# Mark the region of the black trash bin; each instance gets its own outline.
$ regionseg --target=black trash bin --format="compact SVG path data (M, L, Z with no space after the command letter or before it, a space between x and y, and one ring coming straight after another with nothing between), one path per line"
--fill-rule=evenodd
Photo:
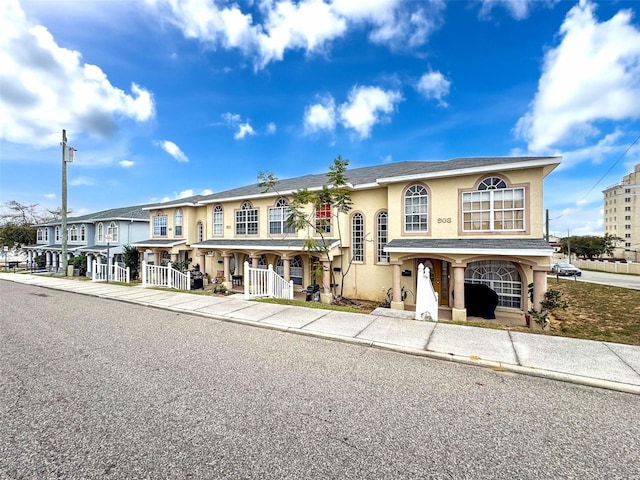
M314 285L309 285L306 289L306 301L310 301L319 302L320 300L319 285L317 284L312 284Z

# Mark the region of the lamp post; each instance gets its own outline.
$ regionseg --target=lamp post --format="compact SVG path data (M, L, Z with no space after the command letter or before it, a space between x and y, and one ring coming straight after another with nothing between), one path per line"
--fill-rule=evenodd
M68 262L67 253L68 232L67 231L67 173L66 164L74 162L76 149L67 146L67 140L66 131L64 128L62 131L62 194L62 205L61 209L62 219L62 272L63 276L67 275Z

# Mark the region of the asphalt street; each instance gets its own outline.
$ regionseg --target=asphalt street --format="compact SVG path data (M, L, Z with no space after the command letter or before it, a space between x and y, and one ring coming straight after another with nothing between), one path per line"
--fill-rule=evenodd
M263 478L509 478L640 478L640 396L408 355L275 331L3 281L0 297L0 478Z

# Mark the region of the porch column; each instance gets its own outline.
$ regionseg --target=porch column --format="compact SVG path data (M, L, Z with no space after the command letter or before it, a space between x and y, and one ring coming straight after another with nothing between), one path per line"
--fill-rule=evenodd
M171 253L170 256L170 260L172 264L178 261L178 254L176 253Z
M227 289L231 289L232 284L231 277L232 274L230 270L230 262L231 254L223 254L223 264L225 281L224 283L227 288Z
M331 261L327 260L322 260L323 280L322 290L321 295L321 302L326 304L330 304L333 300L333 296L331 292Z
M53 268L56 273L59 265L60 254L58 253L54 253L53 256Z
M48 252L45 252L46 264L46 269L49 270L52 265L52 254L50 251L46 251Z
M452 320L457 321L467 321L467 315L465 306L464 283L464 275L466 264L453 264L452 267L453 272L454 294L452 313Z
M160 251L154 251L153 254L154 261L154 265L159 266L161 263L161 255Z
M284 279L288 282L290 281L290 258L286 257L282 257L283 263L283 275Z
M400 310L404 310L404 301L402 300L401 281L401 265L400 261L392 264L392 300L390 306L391 309Z
M541 310L541 303L544 299L545 292L547 291L547 269L536 269L534 266L533 277L533 300L531 307L537 310ZM530 323L530 328L535 329L541 329L540 325L532 319ZM524 302L528 304L528 300ZM526 307L525 312L528 310Z
M251 268L258 268L259 257L255 256L250 256L251 262Z
M33 250L29 250L27 255L28 257L28 267L32 269L33 267L33 262L34 254Z
M203 273L205 273L205 266L206 254L203 252L198 252L199 263L200 267L200 271Z
M90 253L89 252L86 256L87 260L87 269L86 267L87 274L85 274L89 277L92 277L92 265L94 256Z

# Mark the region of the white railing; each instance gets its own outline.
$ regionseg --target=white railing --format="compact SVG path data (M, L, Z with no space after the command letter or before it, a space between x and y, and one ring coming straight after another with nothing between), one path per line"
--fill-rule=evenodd
M92 277L92 281L96 282L105 281L112 281L124 283L130 283L130 271L129 267L122 267L116 264L111 265L98 263L97 260L93 260Z
M438 296L433 287L430 277L430 269L422 264L419 264L418 268L416 298L416 305L415 320L427 320L438 321Z
M286 299L293 299L293 281L287 281L273 270L273 265L269 265L268 269L260 268L253 268L249 267L249 263L245 261L244 266L245 277L244 286L244 297L246 300L257 297L266 297Z
M143 260L142 267L142 284L143 288L150 287L161 287L174 288L180 290L190 290L191 284L190 272L184 273L178 271L172 268L172 264L170 263L166 266L149 265Z

